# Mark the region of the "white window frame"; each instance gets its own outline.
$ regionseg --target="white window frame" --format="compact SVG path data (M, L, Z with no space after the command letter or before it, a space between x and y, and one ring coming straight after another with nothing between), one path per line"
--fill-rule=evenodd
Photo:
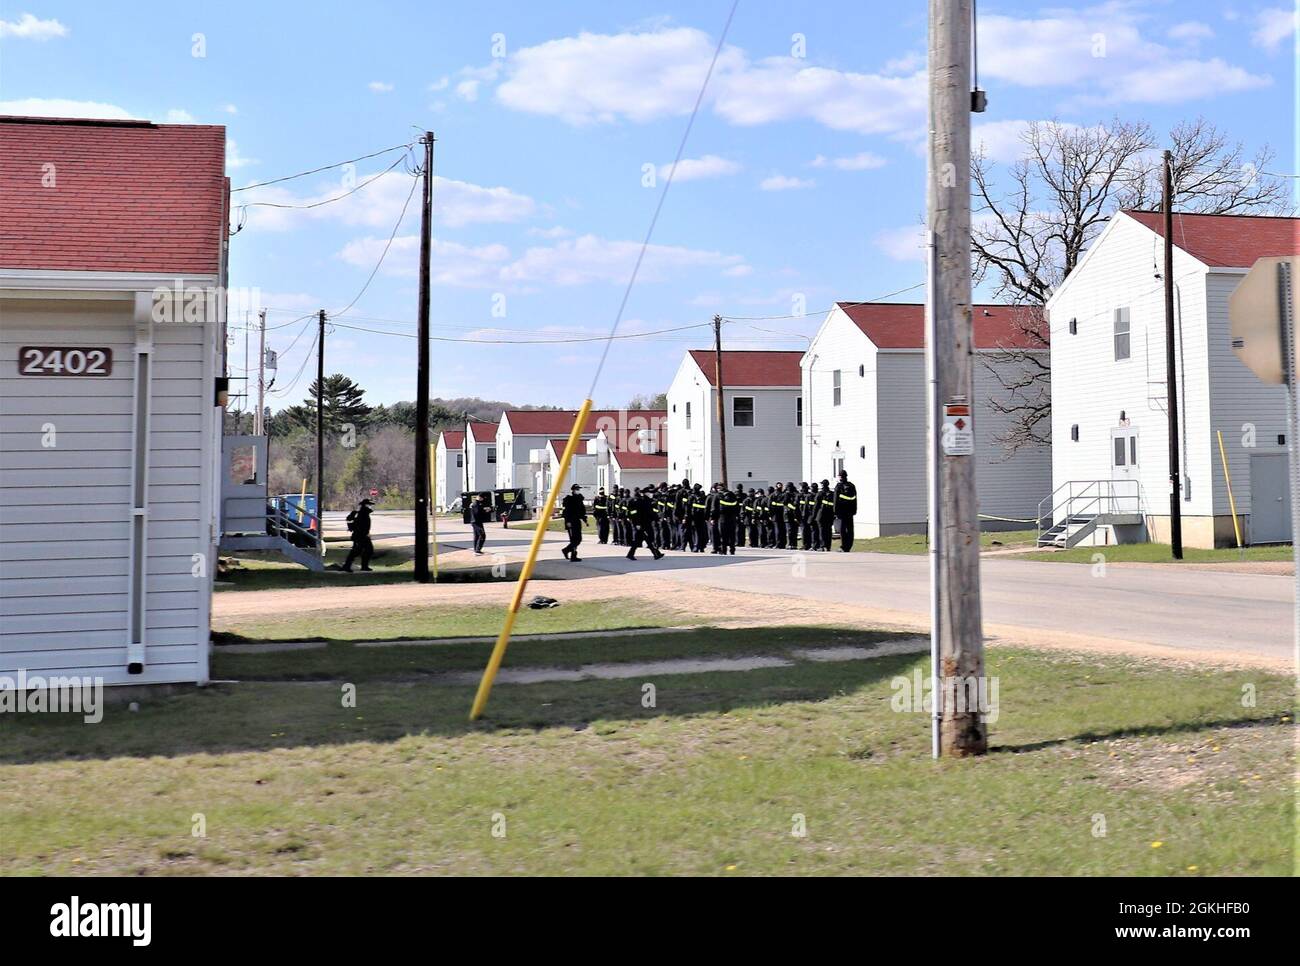
M832 406L837 407L841 405L842 399L842 370L838 369L832 371Z
M1132 358L1132 329L1130 311L1128 307L1114 309L1113 330L1113 361L1124 361ZM1120 355L1120 341L1122 335L1124 342L1124 354Z
M735 428L752 428L756 426L756 400L754 396L733 396L732 401L732 426ZM749 411L750 422L746 424L737 423L737 403L742 400L748 400L750 406Z

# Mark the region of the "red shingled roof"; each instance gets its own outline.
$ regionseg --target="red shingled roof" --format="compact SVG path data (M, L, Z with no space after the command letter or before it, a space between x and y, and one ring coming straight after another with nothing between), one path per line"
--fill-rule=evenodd
M1300 219L1288 217L1267 217L1247 215L1221 215L1174 213L1173 218L1173 240L1175 245L1209 266L1222 267L1249 268L1261 257L1300 254ZM1164 215L1160 212L1125 210L1121 213L1127 215L1164 238Z
M879 349L920 349L924 347L924 327L925 305L916 303L862 303L841 302L837 305ZM1041 325L1041 309L1033 306L1014 306L990 304L972 305L975 349L1010 348L1044 348L1044 343L1026 332L1026 326Z
M509 410L505 413L514 435L540 435L547 436L564 433L566 439L573 426L577 414L577 410ZM619 410L591 410L581 435L592 436L596 434L598 421L602 419L618 421Z
M0 268L199 274L218 274L227 218L228 183L225 177L225 130L222 126L156 125L149 122L0 117Z
M722 353L722 378L727 387L797 387L801 385L800 359L804 353L798 351L776 350L727 350ZM690 355L712 385L716 385L715 372L715 354L713 350L690 350Z
M462 431L449 431L443 430L442 435L445 448L450 450L463 448L465 433Z
M471 421L469 424L473 437L476 442L494 442L496 437L497 427L497 423Z

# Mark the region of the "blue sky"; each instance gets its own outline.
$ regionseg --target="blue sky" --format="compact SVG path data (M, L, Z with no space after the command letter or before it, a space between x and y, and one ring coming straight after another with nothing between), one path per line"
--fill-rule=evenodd
M607 333L729 8L729 0L661 4L577 2L304 4L148 2L121 4L5 1L0 7L0 113L119 116L226 125L231 146L227 170L237 187L352 158L436 131L433 332L462 342L434 343L432 394L576 406L589 386L599 343L504 346L481 340L583 338ZM924 211L925 3L741 1L724 49L625 315L624 333L706 322L711 316L790 317L801 303L810 315L727 325L728 345L750 348L801 348L833 300L871 298L922 282L923 272L914 232ZM1024 121L1053 119L1087 126L1116 116L1166 129L1178 120L1205 116L1248 150L1271 143L1280 169L1295 173L1295 9L1285 0L1112 3L1074 7L982 0L979 68L990 102L979 137L994 160L1009 159ZM339 202L309 210L252 207L231 245L231 285L261 290L285 388L303 361L311 339L298 315L348 305L373 269L412 184L401 165ZM375 403L414 398L414 339L357 331L356 326L410 335L416 311L418 191L380 272L328 338L327 368L357 378ZM615 343L595 398L605 406L666 388L684 349L708 344L707 328ZM398 160L393 154L236 196L236 200L300 204L334 197ZM310 374L271 405L300 401ZM243 367L243 336L236 332L231 365Z

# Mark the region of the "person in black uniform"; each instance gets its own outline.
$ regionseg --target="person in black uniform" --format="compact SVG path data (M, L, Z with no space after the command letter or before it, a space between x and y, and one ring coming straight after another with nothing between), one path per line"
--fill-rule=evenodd
M854 518L857 507L856 486L850 481L846 469L839 472L839 481L834 489L835 515L838 519L840 528L841 552L851 552L854 540Z
M486 532L485 525L492 517L492 511L485 502L482 493L477 493L474 497L469 509L469 517L473 534L473 550L476 555L482 555L486 539Z
M721 483L715 481L706 499L709 539L712 553L717 554L723 552L721 546L719 509L719 500L721 489Z
M689 508L690 500L690 481L684 478L681 485L677 487L674 501L673 518L675 530L673 548L679 550L690 550L690 537L688 533Z
M597 526L598 544L607 544L610 534L609 519L610 499L604 488L600 488L597 495L593 498L592 511Z
M690 498L690 516L689 520L692 536L692 551L698 553L703 553L706 547L708 538L708 508L707 497L700 483L696 483L693 487Z
M769 505L771 516L771 527L773 535L773 546L778 549L784 549L786 541L786 502L787 496L783 483L777 481Z
M736 546L742 547L746 546L747 513L746 508L749 495L745 492L743 484L737 483L735 489L737 504L736 511L735 536Z
M656 560L661 559L664 555L655 543L654 534L654 526L656 519L654 504L649 494L654 491L649 487L646 492L635 491L629 503L629 515L632 522L633 532L630 548L626 556L633 560L637 559L636 552L643 544L649 548Z
M659 484L656 505L656 510L658 514L657 527L657 545L662 548L671 547L672 539L672 504L673 500L669 485L665 482Z
M345 562L340 569L351 573L353 560L360 556L360 571L371 572L370 562L373 555L373 544L370 537L371 525L371 512L372 500L362 499L356 509L347 515L347 525L352 535L352 545Z
M562 555L573 563L581 560L577 553L577 549L583 539L583 528L587 521L586 503L581 493L581 486L573 483L570 494L562 499L561 516L570 541L562 550Z
M817 507L816 520L818 528L818 550L825 551L830 551L832 547L833 531L833 523L835 515L835 495L829 487L829 481L824 479L816 495L817 499Z
M785 545L786 549L797 550L799 542L799 511L798 506L800 495L793 481L786 483L785 518L786 541Z
M615 488L615 495L613 503L614 535L614 544L622 546L627 545L627 502L626 491L622 488Z
M737 484L734 492L720 491L717 501L718 511L720 547L717 552L732 555L736 553L737 539L736 533L740 509L744 497L742 484Z
M808 481L803 481L800 485L798 504L798 516L802 547L803 551L813 550L812 531L809 516L812 498L812 494Z

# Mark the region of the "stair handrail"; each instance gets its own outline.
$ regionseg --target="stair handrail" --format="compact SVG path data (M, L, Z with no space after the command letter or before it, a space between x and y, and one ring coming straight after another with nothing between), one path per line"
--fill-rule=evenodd
M1142 502L1140 481L1133 479L1113 479L1070 480L1063 483L1038 504L1038 531L1036 543L1040 541L1045 531L1057 525L1058 520L1067 525L1071 517L1095 507L1106 507L1095 512L1114 514L1127 511L1118 510L1119 501L1131 499L1135 501L1133 513L1141 513ZM1117 486L1131 485L1134 492L1130 495L1117 492ZM1058 501L1057 497L1064 490L1067 494Z

